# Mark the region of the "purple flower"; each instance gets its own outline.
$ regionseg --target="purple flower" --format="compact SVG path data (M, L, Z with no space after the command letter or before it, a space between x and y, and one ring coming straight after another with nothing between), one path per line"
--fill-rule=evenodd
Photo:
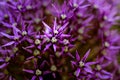
M111 79L112 78L112 74L109 72L108 72L105 70L103 69L109 65L109 61L108 63L106 62L107 63L102 63L104 62L104 58L103 57L101 58L96 61L97 63L95 65L94 72L95 70L94 75L96 76L93 76L95 80L100 79L106 80L107 79Z
M3 45L3 47L14 45L16 46L23 41L27 40L29 43L30 39L30 35L31 36L35 34L35 32L33 32L33 26L31 26L30 22L29 25L25 25L25 22L21 20L20 19L21 23L19 24L16 23L16 22L11 25L12 24L6 23L3 22L4 26L8 27L10 30L12 28L13 33L12 34L14 35L8 35L11 33L8 34L4 32L0 32L1 35L9 39L11 41ZM14 22L13 18L12 20L11 18L11 22ZM19 27L22 26L21 29L17 28L18 27ZM20 17L20 16L19 15L19 17Z
M10 74L9 74L7 70L4 70L4 73L0 72L0 79L3 80L17 80Z
M42 22L45 27L44 36L46 38L44 38L47 44L46 45L45 49L43 50L46 50L52 45L55 52L56 52L57 44L58 44L64 39L70 37L70 35L68 34L64 34L65 29L67 28L68 22L64 24L64 25L59 27L57 24L56 20L55 18L54 24L52 29L50 26L49 26L44 22Z
M86 5L85 2L85 0L70 0L69 3L70 6L74 8L86 8L89 4Z
M45 61L43 61L39 66L38 64L35 60L34 62L34 70L28 69L23 69L24 73L25 72L33 75L31 79L32 80L37 80L35 79L43 80L43 76L48 73L45 73L47 72L43 70L43 69L45 65Z
M11 54L9 50L2 50L0 51L2 56L0 58L0 69L2 69L9 65L10 64L10 60L13 58L13 54Z
M75 56L76 60L75 61L71 61L71 63L74 70L75 67L75 71L74 74L75 76L78 80L84 77L81 75L85 75L85 77L89 74L93 74L93 73L92 69L90 65L92 65L96 63L94 62L86 62L86 60L90 52L90 51L89 49L81 60L80 57L77 51L76 54L76 58Z
M64 2L61 6L59 3L52 4L53 8L50 9L53 15L55 15L57 18L63 20L61 21L68 20L73 16L73 14L74 10L69 10L69 6L67 6L67 2L65 0ZM63 10L63 8L64 8L64 9Z
M61 66L62 68L62 63L60 62L57 61L59 60L54 61L56 58L52 55L51 54L48 62L46 62L49 67L49 70L48 68L47 73L51 73L54 79L55 78L56 80L57 74L61 75L59 74L62 73L62 69ZM58 63L59 63L59 64L58 65Z
M16 12L23 12L35 9L37 9L37 8L39 5L40 7L39 2L34 1L34 2L31 0L25 0L27 1L22 0L14 1L15 0L11 0L7 2L8 7L15 11Z

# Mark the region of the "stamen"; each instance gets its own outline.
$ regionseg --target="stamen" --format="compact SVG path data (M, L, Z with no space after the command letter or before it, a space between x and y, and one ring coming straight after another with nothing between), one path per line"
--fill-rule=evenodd
M102 69L100 65L97 65L96 67L99 72L101 69Z
M22 9L22 5L18 5L17 7L20 11Z
M16 27L17 25L16 21L15 23L12 24L13 27Z
M37 25L41 20L40 18L35 18L34 20Z
M27 35L27 33L28 32L24 31L22 33L23 36Z
M83 61L80 61L79 64L80 67L83 67L85 65Z
M10 57L6 57L5 61L8 62L10 61Z
M75 3L74 2L73 7L77 8L78 6L79 5Z
M109 47L111 45L107 42L105 42L104 45L105 47Z
M58 34L58 31L56 30L55 29L54 34Z
M64 52L68 52L68 46L65 46L64 51Z
M19 50L16 46L14 49L13 47L13 52L15 53Z
M67 17L65 14L61 14L61 18L64 19Z
M38 69L37 69L35 73L37 76L41 75L42 73L42 71Z
M78 33L83 34L84 32L84 28L80 28L78 31Z
M36 39L35 42L36 45L38 45L42 42L38 39Z
M65 39L64 38L63 42L65 45L69 44L69 40Z
M57 69L58 68L54 65L52 65L50 69L52 71L56 71Z
M40 54L40 51L36 49L35 51L34 49L33 55L36 56Z
M54 37L52 37L51 42L53 43L57 42L57 39Z
M27 5L26 8L28 10L32 9L32 6L31 5Z

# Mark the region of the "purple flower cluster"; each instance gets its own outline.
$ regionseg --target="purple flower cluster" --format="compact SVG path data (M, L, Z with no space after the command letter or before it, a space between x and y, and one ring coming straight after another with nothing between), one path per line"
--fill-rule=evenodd
M0 80L120 80L120 36L119 31L120 23L119 25L120 17L119 8L120 2L119 0L113 1L115 0L0 0Z

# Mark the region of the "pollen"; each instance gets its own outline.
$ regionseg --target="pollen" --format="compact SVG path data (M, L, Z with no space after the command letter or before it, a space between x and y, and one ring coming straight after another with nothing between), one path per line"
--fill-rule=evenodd
M105 42L104 45L105 47L109 47L111 45L107 42Z
M55 29L54 34L58 34L58 31L56 30Z
M65 39L64 38L63 42L65 45L69 44L69 40Z
M73 6L73 7L77 8L75 7L78 7L78 4L74 3Z
M42 73L42 71L38 69L37 69L35 73L37 76L41 75Z
M64 51L64 52L68 52L68 46L65 46Z
M60 52L56 52L55 55L58 57L60 57Z
M14 40L19 40L19 37L14 37Z
M57 39L54 37L52 37L51 42L53 43L57 42Z
M40 18L35 18L34 20L37 25L41 20Z
M10 61L10 57L6 57L5 61L8 62Z
M83 67L85 65L83 61L80 61L79 64L80 67Z
M18 5L17 7L20 11L22 9L22 5Z
M22 33L23 36L27 35L27 33L28 32L24 31Z
M61 14L61 18L64 19L67 17L66 14Z
M32 6L31 5L27 5L26 8L28 10L32 9Z
M14 49L13 47L13 52L15 53L19 50L16 46Z
M57 69L58 68L54 65L52 65L50 69L52 71L56 71Z
M78 31L79 34L83 34L84 32L84 28L80 28Z
M12 24L13 27L16 27L17 25L16 21L15 23Z
M40 54L40 51L36 49L35 51L34 49L33 55L36 56Z
M100 65L98 65L96 66L97 70L101 70L102 69Z
M35 42L36 45L38 45L42 42L38 39L36 39Z
M6 15L5 13L4 18L8 18L9 17L7 13Z

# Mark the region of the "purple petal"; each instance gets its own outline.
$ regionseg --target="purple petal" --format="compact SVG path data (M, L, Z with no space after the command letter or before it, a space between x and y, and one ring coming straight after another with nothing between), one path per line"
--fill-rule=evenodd
M77 61L80 61L80 57L77 51L76 52L76 57Z
M110 76L108 75L103 75L99 73L97 73L97 76L101 79L105 79L105 80L110 78Z
M56 53L56 46L57 45L53 44L53 48Z
M0 62L4 62L4 60L2 59L0 59Z
M65 34L61 34L61 37L70 37L72 35Z
M34 56L30 56L32 57L29 57L25 60L29 60L34 58Z
M89 68L85 67L84 70L89 73L93 73L91 68Z
M52 31L52 30L46 23L42 21L43 24L46 28L46 33L48 33Z
M39 77L39 80L43 80L43 78L41 77Z
M0 69L4 68L7 64L5 63L1 65L0 64Z
M51 43L47 45L46 46L44 49L45 52L51 45Z
M60 27L59 32L63 32L65 28L66 28L69 23L68 21L67 23Z
M113 49L120 49L120 46L111 46L108 48Z
M12 41L2 46L3 47L9 46L15 43L15 41Z
M33 74L35 72L33 70L23 69L23 71L29 73Z
M53 31L55 31L57 26L56 18L55 17L54 24Z
M74 59L75 58L71 53L67 53L67 55Z
M11 36L5 33L1 32L0 34L1 34L6 37L10 39L13 39L14 37L15 36Z
M78 77L80 73L81 70L78 68L75 72L76 77Z
M36 78L36 76L33 76L31 80L35 80Z
M82 59L83 62L85 62L90 52L90 48L86 53Z

